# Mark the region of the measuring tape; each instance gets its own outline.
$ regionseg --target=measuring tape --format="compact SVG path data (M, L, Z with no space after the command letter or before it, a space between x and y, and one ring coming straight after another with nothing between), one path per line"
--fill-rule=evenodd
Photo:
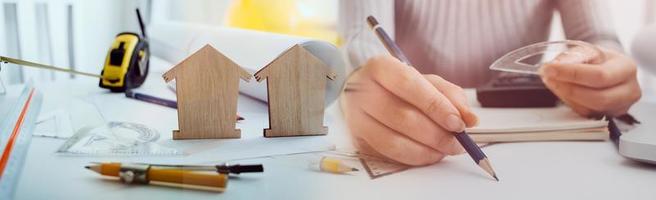
M73 70L72 68L64 68L13 58L0 56L0 63L12 63L21 66L31 67L56 71L85 76L99 78L99 87L108 89L113 92L122 92L139 87L143 84L148 74L149 68L149 60L150 56L149 45L146 35L143 21L138 8L136 11L138 20L142 33L140 34L129 32L124 32L117 35L106 57L105 64L100 75L96 74Z
M77 71L71 69L63 68L32 62L8 57L0 56L0 62L8 63L12 63L18 65L26 66L44 69L57 71L74 74L88 76L98 78L102 78L102 76L100 75L89 73Z
M33 87L31 83L28 83L21 93L13 107L2 123L2 127L0 131L0 149L2 152L0 159L0 199L12 199L13 195L26 155L30 143L32 132L34 129L35 123L39 113L42 102L42 95Z

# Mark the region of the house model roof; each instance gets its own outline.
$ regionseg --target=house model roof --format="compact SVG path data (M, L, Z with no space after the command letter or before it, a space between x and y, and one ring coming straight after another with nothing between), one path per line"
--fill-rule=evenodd
M191 60L200 59L219 59L226 60L229 66L206 66L209 67L236 67L238 70L240 78L248 82L252 76L248 72L242 68L232 60L223 54L213 47L211 45L207 44L191 55L185 59L163 74L162 78L167 82L174 80L177 76L180 70L186 70L191 67L196 67L194 66L189 66L185 64ZM203 53L208 53L214 55L209 58L202 56Z
M280 55L255 73L255 77L258 82L262 81L268 77L268 71L271 70L271 67L277 64L281 60L286 58L289 56L297 56L296 53L300 55L304 55L308 58L313 60L314 63L320 63L320 65L307 66L310 67L317 67L324 68L320 71L326 72L326 77L331 80L333 80L336 78L336 74L320 59L316 57L310 52L301 46L296 44L280 54Z

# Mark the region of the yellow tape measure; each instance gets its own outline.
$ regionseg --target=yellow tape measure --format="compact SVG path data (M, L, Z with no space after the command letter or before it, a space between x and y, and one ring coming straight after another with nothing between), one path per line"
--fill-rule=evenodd
M126 32L118 34L107 55L102 73L102 78L99 83L99 86L103 88L109 89L114 92L122 92L129 89L139 87L145 80L148 73L149 65L149 46L143 22L138 8L136 11L137 17L141 30L141 35L130 32Z
M141 86L147 77L149 66L149 45L146 36L142 19L138 8L136 11L142 33L141 35L135 33L127 32L118 34L109 51L102 71L100 75L84 72L76 71L70 68L64 68L8 57L0 56L0 62L11 63L22 66L32 67L63 72L91 77L100 78L99 86L110 90L113 92L123 92L127 90Z

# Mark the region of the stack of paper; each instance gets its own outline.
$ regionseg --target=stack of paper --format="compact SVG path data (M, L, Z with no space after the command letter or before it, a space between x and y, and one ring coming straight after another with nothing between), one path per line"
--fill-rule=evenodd
M503 108L486 108L474 107L474 112L479 116L479 125L466 130L475 141L480 143L495 142L541 141L568 140L605 140L608 138L607 121L584 118L575 113L569 108L565 106L560 106L552 108L517 108L513 109Z

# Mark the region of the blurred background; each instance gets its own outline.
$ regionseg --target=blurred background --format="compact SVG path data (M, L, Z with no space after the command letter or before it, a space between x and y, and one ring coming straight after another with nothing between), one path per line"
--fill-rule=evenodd
M100 73L108 48L116 34L125 31L138 32L138 25L134 11L137 6L141 9L147 24L176 22L180 23L235 27L304 36L324 40L340 46L344 41L337 35L336 28L338 0L149 0L0 0L0 55L62 66L67 66L82 71ZM656 0L636 0L614 1L607 0L610 6L617 32L627 52L631 52L631 44L638 34L643 31L648 24L653 24L656 10ZM3 67L0 76L5 84L18 84L30 79L36 80L54 80L73 77L71 75L42 70L12 67ZM652 75L641 70L640 77L644 88L654 90L656 82ZM552 39L563 38L559 19L553 20ZM651 33L656 39L656 33Z

